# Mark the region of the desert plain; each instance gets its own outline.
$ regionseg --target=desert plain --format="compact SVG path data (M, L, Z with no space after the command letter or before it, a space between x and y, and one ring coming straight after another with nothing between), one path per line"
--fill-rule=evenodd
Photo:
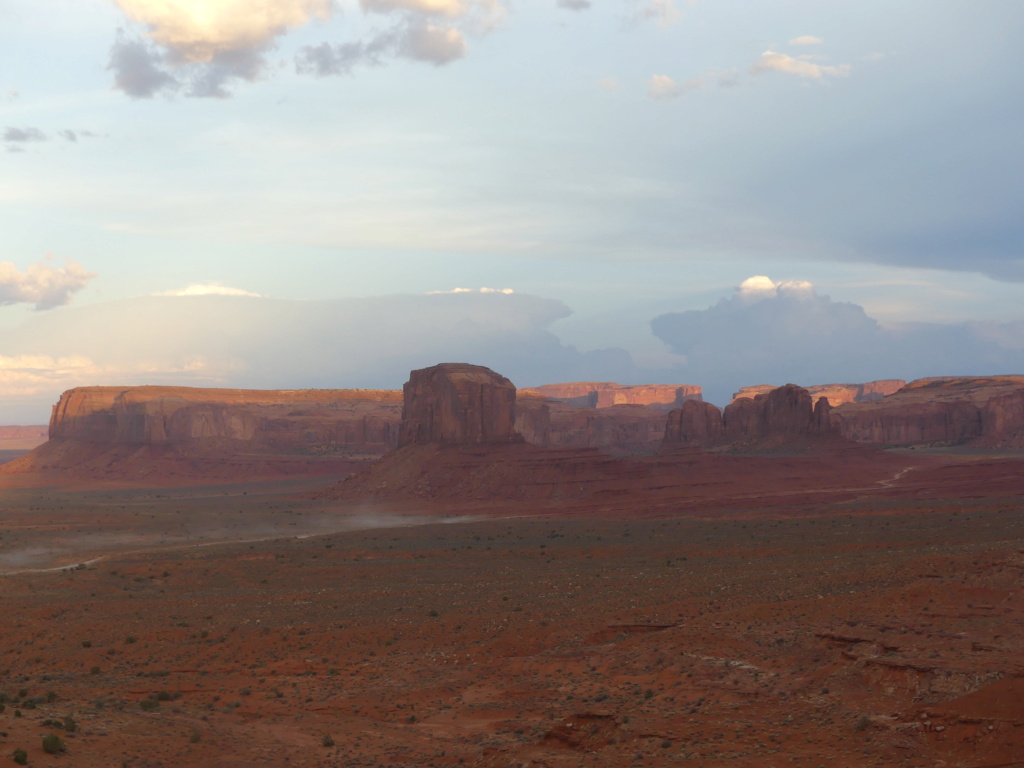
M674 766L1012 766L1024 764L1024 537L1019 458L940 453L890 454L858 471L845 487L820 461L796 458L762 459L786 466L800 486L759 495L757 473L673 498L671 494L530 501L337 500L324 478L198 486L13 488L4 493L0 547L4 612L0 728L4 758L24 748L31 766L223 766ZM50 732L65 740L63 754L44 753L40 739Z

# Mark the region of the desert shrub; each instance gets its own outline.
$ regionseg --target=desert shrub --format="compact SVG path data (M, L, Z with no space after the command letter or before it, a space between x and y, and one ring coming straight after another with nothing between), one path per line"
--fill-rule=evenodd
M45 735L42 739L42 746L44 751L48 754L58 754L64 752L66 747L63 739L57 735L52 733Z
M51 691L47 692L46 697L46 701L49 703L55 702L57 700L58 696L56 692L51 690Z
M78 725L76 720L72 716L68 715L63 718L63 727L65 731L69 733L75 733L78 729Z
M90 669L90 674L93 675L99 675L100 673L100 667L98 666L92 666Z
M89 640L83 640L81 644L83 648L91 648L93 643Z
M857 732L861 732L869 728L871 724L870 718L865 714L859 718L854 726L854 730Z
M156 699L161 702L166 701L171 701L175 698L169 691L163 690L156 695Z
M199 743L202 739L201 732L197 729L193 729L189 739L190 743Z
M20 765L27 765L28 761L28 757L27 752L23 749L16 749L13 753L12 758L14 762Z
M152 699L146 699L141 701L139 706L143 711L150 712L154 711L159 709L160 704L158 700Z
M333 739L329 734L325 734L322 739L322 746L326 748L335 746L335 743Z

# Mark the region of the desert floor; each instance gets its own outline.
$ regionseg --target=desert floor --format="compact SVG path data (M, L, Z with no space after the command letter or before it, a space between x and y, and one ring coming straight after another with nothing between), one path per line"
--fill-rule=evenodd
M878 490L751 508L748 501L642 512L642 496L619 514L614 505L446 504L327 502L315 493L326 481L155 489L7 489L0 498L0 694L0 760L23 748L34 766L618 766L1024 766L1024 489L1017 461L996 463L998 480L988 484L967 465L933 473L901 494L896 480L878 484ZM63 754L46 754L41 739L52 732L66 742Z

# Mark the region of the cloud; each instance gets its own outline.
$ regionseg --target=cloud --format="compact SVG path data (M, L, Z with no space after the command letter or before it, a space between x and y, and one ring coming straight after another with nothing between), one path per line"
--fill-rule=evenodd
M74 308L36 316L0 338L0 356L15 360L44 359L35 369L41 378L31 413L18 419L43 419L61 391L79 384L139 385L152 383L253 388L401 388L410 370L445 361L464 361L490 366L523 387L558 380L619 380L637 375L630 355L621 349L582 352L559 341L548 326L571 313L560 301L488 288L454 293L391 296L323 301L297 301L229 295L153 296ZM64 366L59 377L46 377L49 360L81 360L79 367ZM0 398L0 422L14 418L7 397Z
M621 85L620 81L616 78L612 77L606 77L598 80L598 85L603 89L607 91L615 91L619 89Z
M161 92L173 92L181 87L181 82L162 69L163 57L155 47L141 40L131 39L120 32L111 48L107 70L114 71L115 87L134 99L150 98Z
M314 18L326 19L331 15L333 3L329 0L200 0L114 0L131 21L145 25L149 39L174 55L180 62L211 63L219 56L246 51L263 51L290 29L304 25Z
M48 140L48 136L38 128L32 127L21 128L13 127L7 127L4 131L2 136L3 140L7 145L9 151L20 151L20 145L36 142L43 142Z
M440 66L462 58L466 55L467 46L462 34L458 29L426 23L418 23L410 26L400 40L398 46L398 54L406 58L428 62Z
M261 294L256 293L237 288L211 283L209 284L192 284L183 289L178 289L162 292L154 295L163 296L206 296L210 295L229 296L237 296L260 297Z
M647 91L650 98L658 100L666 100L676 98L685 93L702 87L703 83L697 79L682 81L677 81L670 77L663 75L654 75L649 79Z
M360 5L366 12L389 13L397 11L411 11L422 14L455 17L465 14L468 6L460 0L360 0Z
M230 95L228 84L237 79L249 81L257 80L266 66L265 56L281 35L316 18L327 19L334 9L331 0L219 0L213 3L202 0L114 0L127 17L145 28L145 40L120 32L111 50L109 67L115 74L115 87L133 98L149 98L159 93L172 93L187 85L188 96L224 98Z
M0 262L0 306L21 303L34 303L37 310L44 310L69 303L74 293L85 287L96 275L86 270L73 261L63 267L56 268L46 264L34 264L29 266L25 272L20 272L12 262Z
M820 45L824 43L824 40L818 37L807 35L796 37L789 41L789 45L798 46L805 46Z
M383 62L383 57L390 54L396 44L393 33L376 36L368 42L352 42L334 45L325 42L315 46L304 46L295 59L296 71L302 74L311 74L317 77L324 77L350 74L357 66L380 66Z
M557 6L561 8L573 11L582 11L590 9L592 6L591 0L557 0Z
M750 68L750 74L757 75L773 71L811 79L822 79L828 77L846 77L850 72L849 64L835 65L825 65L817 64L805 58L794 58L786 54L775 52L770 50L764 52Z
M659 26L668 27L675 23L681 18L681 14L675 5L674 0L633 0L636 5L635 18L639 21L655 21Z
M811 283L799 280L777 282L761 274L744 280L732 295L707 308L660 315L651 321L652 332L676 354L685 357L686 363L674 370L673 379L702 384L707 399L723 405L741 385L795 383L803 385L865 381L884 378L910 379L938 375L973 375L1020 370L1024 365L1023 324L915 324L884 328L856 304L834 301L818 294Z

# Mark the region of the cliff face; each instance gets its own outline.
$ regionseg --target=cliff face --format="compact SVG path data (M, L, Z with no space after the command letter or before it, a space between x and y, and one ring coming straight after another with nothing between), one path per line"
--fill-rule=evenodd
M713 404L692 400L684 403L682 408L672 411L668 417L663 444L667 446L688 447L708 447L722 440L723 428L722 412Z
M874 402L844 404L833 412L832 421L844 436L865 444L900 446L920 444L966 444L995 447L1024 447L1024 376L999 376L995 377L959 377L922 379L910 383L894 394Z
M460 363L446 363L412 372L405 386L399 445L505 443L519 439L515 430L516 410L516 388L508 379L484 367Z
M522 391L517 400L516 430L530 443L542 448L599 448L613 454L627 454L651 452L659 446L664 438L666 413L659 409L635 405L620 405L604 408L580 408L564 402L548 399Z
M401 396L397 391L375 390L242 390L152 386L132 388L110 387L82 387L65 392L53 409L49 431L50 441L74 441L113 445L190 447L195 449L244 441L250 451L321 454L343 452L379 455L397 444Z
M832 408L851 402L871 402L879 400L896 392L907 383L903 380L896 379L892 380L880 380L856 384L828 384L805 387L815 403L820 397L825 397ZM754 385L740 388L733 396L733 401L742 398L753 398L760 394L766 394L774 389L774 385Z
M736 448L782 447L810 437L831 437L837 434L830 421L830 408L827 400L820 397L815 405L807 389L788 384L751 398L745 397L733 401L721 413L713 406L700 407L692 402L670 413L663 446L667 448L686 447L712 448L730 446Z
M702 398L701 386L691 385L621 385L611 382L575 382L569 383L542 385L530 391L551 399L561 401L577 407L602 408L609 408L616 405L642 405L667 411L681 406L686 400Z

